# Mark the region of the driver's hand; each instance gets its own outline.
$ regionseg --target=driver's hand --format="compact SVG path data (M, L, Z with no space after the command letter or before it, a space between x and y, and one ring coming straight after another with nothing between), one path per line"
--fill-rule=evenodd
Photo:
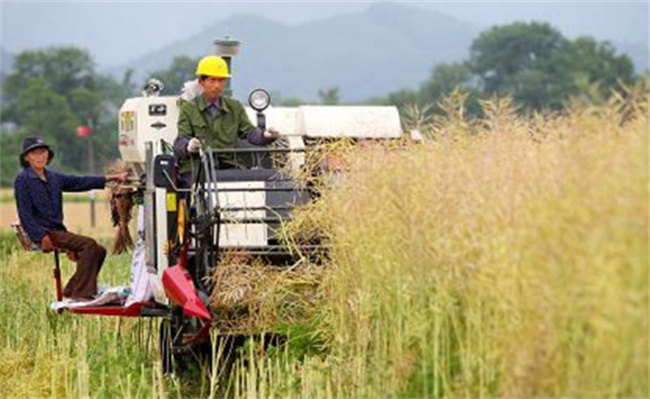
M194 154L199 153L202 147L202 143L199 139L195 138L192 138L188 143L187 147L187 151Z
M266 140L270 140L273 141L277 140L280 136L280 134L278 130L272 127L268 127L264 132L263 135Z

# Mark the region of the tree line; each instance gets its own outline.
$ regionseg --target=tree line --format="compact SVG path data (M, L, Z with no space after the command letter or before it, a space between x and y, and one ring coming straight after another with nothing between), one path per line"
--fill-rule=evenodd
M0 186L11 186L19 168L18 157L21 151L24 137L32 135L41 136L54 147L55 155L52 165L58 169L67 172L102 173L100 167L118 157L117 140L117 112L125 98L133 94L132 72L127 72L121 82L97 72L95 63L88 51L73 47L54 47L45 49L23 51L15 57L11 72L2 78L2 106L0 113L2 124L0 135ZM90 172L87 155L88 141L92 141L92 148L96 156L96 169ZM92 133L84 137L76 137L77 127L89 127Z
M467 59L462 62L437 64L432 70L430 77L416 90L403 90L389 94L386 98L374 100L379 103L393 104L402 107L408 104L431 105L433 114L440 112L440 100L456 89L460 89L467 94L467 110L470 115L480 115L479 100L495 96L511 96L521 112L556 111L565 107L570 99L577 96L590 96L589 100L603 100L626 85L632 85L637 78L631 59L626 55L619 55L610 43L589 37L580 37L570 41L548 24L536 22L526 23L518 22L512 24L494 27L483 32L472 42Z
M461 90L467 94L467 113L480 116L479 100L491 96L511 96L521 112L562 109L570 98L580 95L604 99L623 85L633 84L636 78L629 56L617 54L612 44L586 37L570 40L545 22L517 23L490 28L479 35L471 45L467 60L463 62L438 64L433 67L430 77L415 90L401 90L380 98L369 99L366 103L396 105L402 110L414 106L422 107L433 115L441 112L440 100L455 90ZM120 80L100 74L88 50L71 47L54 47L45 49L25 51L17 55L10 73L2 78L2 95L0 149L3 155L0 161L0 186L10 186L19 167L17 158L24 137L35 134L43 136L55 147L56 155L52 165L63 171L89 173L86 148L91 140L98 167L118 158L117 139L117 112L123 101L137 92L132 72L128 70ZM185 81L193 79L197 58L180 56L175 58L170 66L149 74L165 82L166 93L178 93ZM339 88L321 88L318 93L323 104L338 104L340 95ZM85 137L75 137L77 126L89 126L93 132ZM282 100L283 105L298 105L305 102L295 98Z

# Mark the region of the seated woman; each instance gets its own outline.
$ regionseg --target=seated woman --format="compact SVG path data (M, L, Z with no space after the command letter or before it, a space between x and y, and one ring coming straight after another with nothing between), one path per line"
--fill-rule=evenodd
M64 297L75 299L89 299L97 294L97 278L106 255L106 250L92 238L69 232L63 223L63 192L79 192L105 188L105 182L125 182L128 173L102 176L72 176L56 172L46 167L54 156L54 152L44 140L38 137L29 137L24 140L22 151L19 158L23 169L16 178L14 184L14 193L20 222L26 234L44 252L50 252L56 249L64 250L77 265L76 271L67 283L63 291Z

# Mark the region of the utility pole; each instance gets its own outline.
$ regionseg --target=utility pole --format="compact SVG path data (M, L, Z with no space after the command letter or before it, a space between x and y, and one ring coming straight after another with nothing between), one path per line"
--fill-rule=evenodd
M93 144L91 135L89 135L86 140L87 140L87 144L88 160L89 170L90 174L95 174L95 160ZM90 201L90 212L91 226L93 229L96 225L96 195L94 190L89 191Z

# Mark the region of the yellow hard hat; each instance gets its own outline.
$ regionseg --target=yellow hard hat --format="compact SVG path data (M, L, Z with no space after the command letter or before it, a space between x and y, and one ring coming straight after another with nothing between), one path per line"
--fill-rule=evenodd
M206 76L224 78L229 78L230 76L227 64L223 58L216 56L212 55L204 57L199 61L196 72L196 76Z

